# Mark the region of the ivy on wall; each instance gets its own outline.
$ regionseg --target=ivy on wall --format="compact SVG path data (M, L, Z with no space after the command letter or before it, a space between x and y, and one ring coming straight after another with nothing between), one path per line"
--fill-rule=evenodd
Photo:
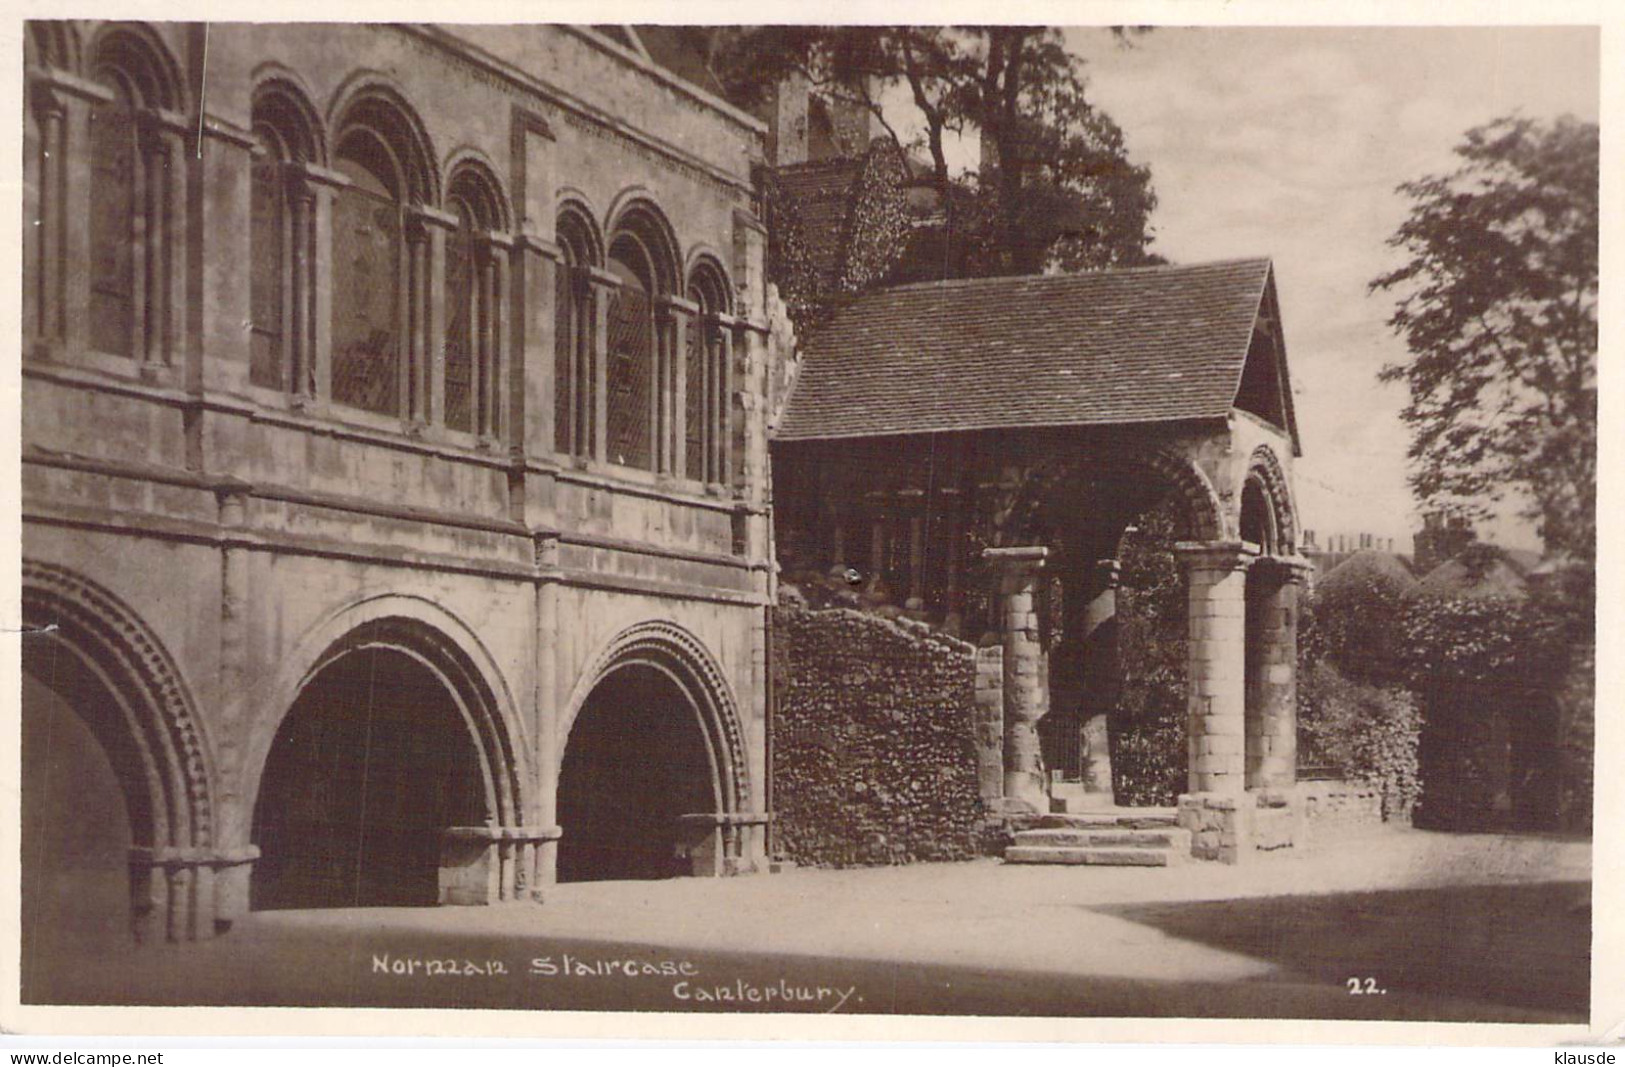
M1179 528L1175 507L1170 503L1154 508L1143 515L1122 541L1117 609L1121 684L1116 712L1109 721L1114 793L1119 804L1132 806L1172 806L1187 788L1188 766L1186 737L1187 597L1184 581L1172 552Z
M805 338L847 298L878 287L887 281L902 256L910 226L905 186L909 172L899 150L888 140L877 138L869 147L857 177L847 191L840 237L837 269L831 282L821 277L807 234L807 224L796 202L770 170L762 174L763 198L769 228L768 279L777 286L800 337Z
M902 254L905 237L910 227L904 185L908 172L900 153L892 142L877 138L868 151L858 178L851 192L852 200L843 239L843 260L835 287L838 294L856 294L881 285L886 281Z
M1369 684L1349 679L1326 659L1309 663L1298 678L1300 761L1335 767L1344 778L1380 789L1384 820L1406 820L1420 793L1421 785L1419 755L1422 715L1416 698L1401 686Z

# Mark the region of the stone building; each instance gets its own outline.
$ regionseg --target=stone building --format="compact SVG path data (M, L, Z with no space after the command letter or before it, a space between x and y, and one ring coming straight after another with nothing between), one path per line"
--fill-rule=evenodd
M1113 669L1116 561L1125 533L1146 511L1171 498L1182 516L1178 556L1188 584L1188 786L1195 805L1211 802L1232 824L1248 818L1238 800L1288 792L1295 779L1296 598L1308 564L1300 558L1290 471L1299 448L1272 266L1257 259L1188 266L901 285L856 297L806 342L801 371L773 440L779 554L787 575L847 575L857 597L883 613L906 615L1003 649L1003 774L983 781L983 798L1048 810L1056 771L1106 794L1102 678ZM1085 743L1069 753L1045 752L1039 722L1070 721Z
M571 27L38 23L27 26L22 436L24 665L24 928L38 938L73 928L152 940L209 937L251 907L491 901L527 897L554 880L748 870L765 855L765 625L772 584L765 419L784 329L772 325L750 169L762 159L765 124L657 63L632 32Z

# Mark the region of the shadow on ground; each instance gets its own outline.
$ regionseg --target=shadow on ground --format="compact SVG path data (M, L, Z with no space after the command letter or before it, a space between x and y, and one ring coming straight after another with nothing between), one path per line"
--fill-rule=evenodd
M1422 996L1443 996L1517 1008L1559 1013L1565 1020L1584 1021L1589 1015L1591 919L1589 881L1463 886L1209 901L1096 907L1092 910L1146 925L1178 938L1272 962L1304 980L1335 983L1359 979L1361 992L1347 995L1350 1000L1400 1002Z
M1011 966L995 969L815 957L772 952L698 951L606 938L558 938L531 931L507 935L422 930L408 912L376 908L335 920L333 913L287 912L249 916L228 938L208 943L96 954L59 949L29 961L23 999L32 1003L486 1008L544 1010L768 1011L1089 1017L1319 1018L1531 1022L1584 1021L1587 1002L1589 921L1566 910L1584 891L1584 884L1550 883L1096 908L1178 937L1268 960L1280 968L1259 981L1184 981L1177 975L1154 981L1024 970L1014 950ZM1345 979L1375 977L1387 994L1350 996Z

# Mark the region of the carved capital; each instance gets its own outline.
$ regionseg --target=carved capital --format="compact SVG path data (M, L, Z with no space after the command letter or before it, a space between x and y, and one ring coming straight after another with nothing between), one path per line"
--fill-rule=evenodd
M1176 557L1187 573L1208 572L1218 572L1225 573L1246 570L1258 556L1259 550L1257 546L1247 542L1237 541L1216 541L1212 542L1179 542L1174 547Z

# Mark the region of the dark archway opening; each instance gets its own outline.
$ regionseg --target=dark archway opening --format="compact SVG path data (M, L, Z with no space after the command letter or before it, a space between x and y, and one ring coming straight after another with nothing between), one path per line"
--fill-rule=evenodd
M90 960L135 944L135 913L130 872L130 851L150 805L143 795L138 748L118 720L120 704L106 686L59 647L25 659L21 695L21 994L28 1001Z
M690 872L689 860L680 854L679 815L718 811L713 764L697 710L688 695L663 670L635 663L612 671L588 696L570 732L559 779L557 812L564 835L559 845L558 876L560 881L667 878Z
M435 674L413 657L390 648L367 648L346 654L320 671L299 696L279 730L268 758L255 810L253 839L262 851L253 876L251 902L255 909L316 907L419 906L436 904L442 832L449 827L484 824L487 815L481 764L470 730L451 692Z

